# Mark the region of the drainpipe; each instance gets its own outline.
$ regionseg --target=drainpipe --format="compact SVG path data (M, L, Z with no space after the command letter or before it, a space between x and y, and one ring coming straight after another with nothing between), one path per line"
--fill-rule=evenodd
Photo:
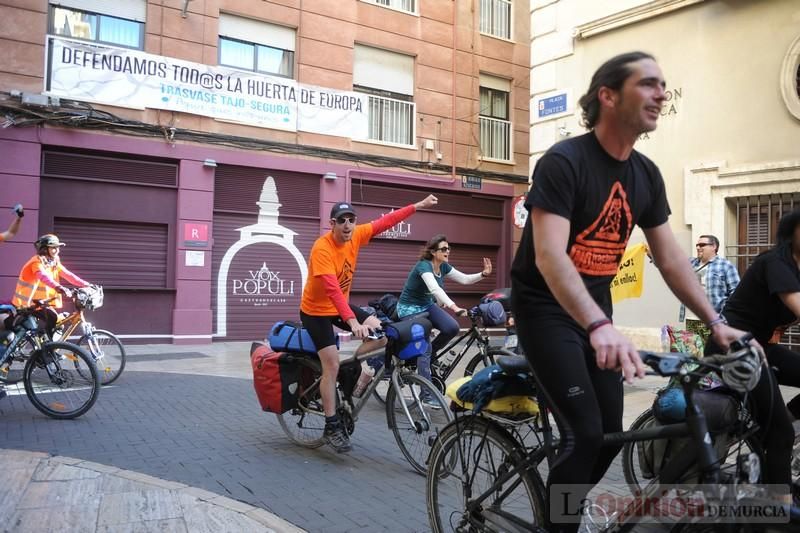
M457 0L452 0L452 30L453 34L452 41L452 98L451 121L452 125L451 130L451 179L454 183L456 179L456 86L457 82L456 63L456 49L457 42L456 38L457 32Z

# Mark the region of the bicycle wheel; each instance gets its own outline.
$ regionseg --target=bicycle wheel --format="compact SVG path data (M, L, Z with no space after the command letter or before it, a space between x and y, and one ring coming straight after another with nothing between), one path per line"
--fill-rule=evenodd
M497 347L488 347L485 356L482 350L479 350L466 365L464 376L472 375L476 372L488 366L495 364L497 358L501 356L512 356L517 355L512 352L503 348Z
M645 458L639 452L640 443L627 442L622 447L622 465L624 477L632 492L636 492L646 487L653 478L652 472L653 465L642 465L643 460L650 460L654 458ZM741 466L738 461L739 456L745 457L752 453L756 455L763 466L764 462L764 453L755 436L745 439L735 438L729 442L720 458L720 471L721 479L736 479L740 477L738 470ZM630 426L629 431L640 430L652 424L655 420L652 409L647 409ZM691 484L697 480L697 467L691 467L678 482ZM680 453L682 442L686 439L672 440L666 449L667 458L671 454Z
M388 392L391 387L391 374L384 374L380 382L376 386L373 392L373 396L383 405L385 405Z
M27 362L24 370L23 381L28 398L39 411L50 417L58 419L72 419L82 415L92 407L98 397L100 385L96 369L90 355L76 345L64 342L48 342L41 349L34 352Z
M387 421L403 454L415 470L424 475L427 468L426 464L431 447L441 429L454 418L444 397L429 381L415 374L397 371L400 384L400 391L393 386L387 392L386 407Z
M426 481L426 502L430 526L434 533L464 532L531 531L544 523L544 484L535 469L528 466L524 449L502 427L478 415L467 415L452 422L443 429L432 449L429 461L429 470ZM472 506L471 499L485 493L489 494L484 500ZM499 484L499 478L513 471L513 476Z
M126 354L124 346L118 338L112 333L106 330L96 329L91 333L87 334L79 339L78 345L85 349L92 357L95 363L100 379L101 385L107 385L118 379L125 367L126 361Z
M650 467L642 468L641 459L638 452L638 447L640 443L632 442L628 442L623 445L622 452L622 467L625 480L634 494L646 485L653 476L649 473ZM653 414L652 409L647 409L634 420L628 431L637 431L653 423L655 419Z
M309 448L318 448L324 444L323 435L325 423L325 417L320 392L321 370L318 362L304 357L297 357L296 362L302 367L297 406L282 414L276 415L280 426L291 441L299 445Z
M800 505L800 433L795 433L795 438L792 452L791 473L792 484L791 487L794 505Z
M29 340L26 339L21 341L19 345L15 348L13 355L0 368L0 384L12 385L22 381L24 373L24 364L19 364L28 358L33 352L35 348Z

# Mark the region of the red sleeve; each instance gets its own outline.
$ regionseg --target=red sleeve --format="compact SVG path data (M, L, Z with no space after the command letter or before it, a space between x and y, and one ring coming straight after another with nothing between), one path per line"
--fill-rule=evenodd
M319 277L323 283L326 293L335 306L340 317L345 321L355 317L340 288L336 276L329 274L319 275Z
M414 203L385 215L378 219L371 222L373 232L373 236L381 233L407 218L416 212L416 209Z

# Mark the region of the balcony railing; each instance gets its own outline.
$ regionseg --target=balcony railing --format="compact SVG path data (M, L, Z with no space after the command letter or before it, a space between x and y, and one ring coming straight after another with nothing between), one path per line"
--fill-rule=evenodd
M483 159L493 159L507 161L511 161L511 122L509 121L480 116L479 118L480 136L480 146Z
M414 129L415 121L415 104L411 102L369 95L369 139L380 142L413 146L415 135Z
M480 0L480 32L505 39L511 39L511 0Z

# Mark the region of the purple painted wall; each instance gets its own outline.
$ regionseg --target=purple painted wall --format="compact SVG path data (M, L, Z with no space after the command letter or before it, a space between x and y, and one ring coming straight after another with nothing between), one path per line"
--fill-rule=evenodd
M433 194L438 190L462 191L460 178L453 181L448 177L436 177L357 168L345 164L277 156L269 153L228 149L204 145L185 144L81 131L37 127L33 128L10 128L0 130L0 157L4 163L0 180L0 225L5 229L12 219L10 208L19 201L25 204L26 214L21 231L13 241L0 245L0 300L10 299L20 266L32 255L32 243L39 234L38 221L39 216L41 145L47 145L88 149L114 153L167 158L180 161L177 203L175 266L175 306L173 312L173 328L174 342L210 342L212 329L211 290L211 253L213 242L204 247L186 246L183 240L183 227L185 223L207 224L210 240L214 192L214 168L202 165L204 160L213 158L217 163L316 174L322 179L320 201L320 233L327 231L330 207L336 202L350 198L350 186L353 179L379 179L387 183L428 188ZM512 198L513 185L486 183L480 193ZM186 250L204 251L204 266L186 266ZM511 221L503 222L504 234L496 238L508 248ZM337 173L337 180L323 180L322 176L328 172Z

